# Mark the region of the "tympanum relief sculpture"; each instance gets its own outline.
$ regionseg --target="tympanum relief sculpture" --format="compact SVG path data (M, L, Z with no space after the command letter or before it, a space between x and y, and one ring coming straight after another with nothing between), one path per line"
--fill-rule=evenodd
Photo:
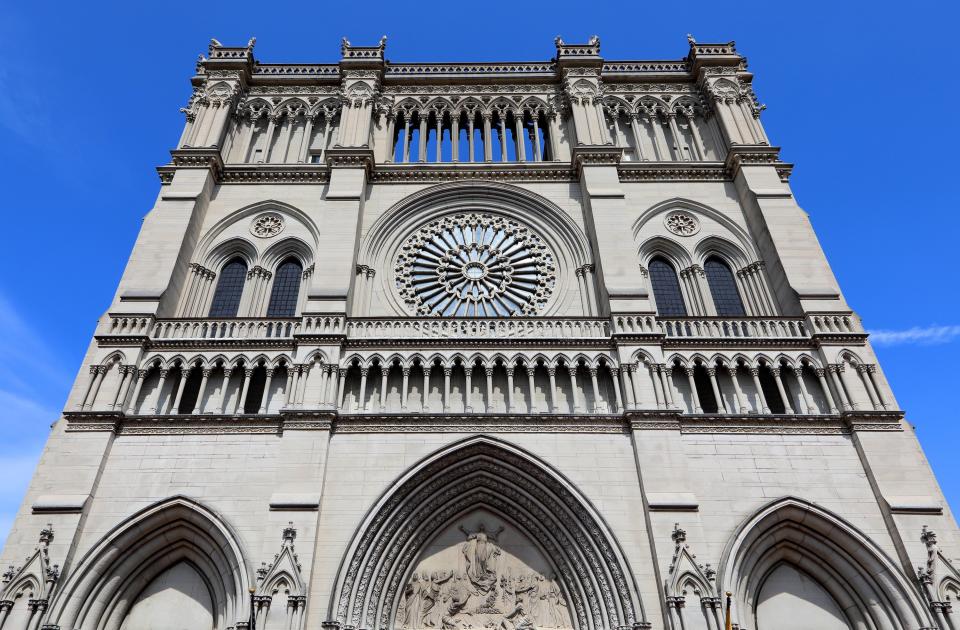
M395 627L406 630L487 628L503 630L531 630L535 628L573 628L563 590L555 574L541 552L524 536L492 515L485 512L451 526L427 547L406 585L398 608Z

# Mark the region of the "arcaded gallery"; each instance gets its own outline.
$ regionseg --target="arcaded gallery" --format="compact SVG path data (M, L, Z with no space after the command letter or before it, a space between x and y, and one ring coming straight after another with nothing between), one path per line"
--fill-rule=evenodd
M333 63L267 63L255 58L255 41L234 48L213 40L196 65L182 133L159 172L157 202L116 220L144 222L114 297L101 316L63 413L55 423L1 559L0 630L956 630L952 603L960 594L957 527L922 451L789 183L792 169L764 129L746 58L731 43L678 42L678 59L605 60L598 37L584 43L544 42L544 62L422 63L388 61L386 38L356 46L345 39Z

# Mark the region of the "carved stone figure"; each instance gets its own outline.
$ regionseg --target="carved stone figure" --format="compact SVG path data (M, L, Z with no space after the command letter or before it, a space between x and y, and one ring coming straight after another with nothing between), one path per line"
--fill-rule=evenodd
M572 624L561 587L552 571L546 573L533 567L548 566L545 559L531 551L532 547L516 533L509 532L515 541L512 547L513 553L501 543L501 536L508 529L501 525L492 531L481 521L472 531L461 523L450 535L460 532L467 540L457 543L452 540L427 554L429 558L413 572L403 591L396 615L396 627L408 630L438 629L442 630L469 629L526 630L536 628L571 629Z

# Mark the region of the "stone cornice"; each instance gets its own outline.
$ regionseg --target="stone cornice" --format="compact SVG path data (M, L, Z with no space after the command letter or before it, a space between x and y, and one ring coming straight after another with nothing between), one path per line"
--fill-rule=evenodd
M613 414L449 414L394 413L340 414L330 409L292 409L276 414L206 415L156 415L132 416L117 412L64 412L68 432L104 431L128 435L177 434L246 434L251 433L280 435L289 430L315 430L345 433L432 433L494 431L502 432L623 433L627 431L664 430L703 434L737 433L742 434L849 434L855 432L904 431L902 411L851 411L828 415L780 414L685 414L675 410L635 409Z
M372 183L436 183L459 180L484 180L522 182L571 182L576 180L575 174L569 163L536 162L532 163L504 164L500 163L419 164L378 164L372 174L371 179Z
M621 182L628 183L658 181L730 181L731 177L725 165L719 162L621 162L618 166L618 174Z
M374 153L371 149L364 147L342 147L336 146L326 151L325 156L327 164L331 169L340 168L364 168L369 172L374 168L375 160Z

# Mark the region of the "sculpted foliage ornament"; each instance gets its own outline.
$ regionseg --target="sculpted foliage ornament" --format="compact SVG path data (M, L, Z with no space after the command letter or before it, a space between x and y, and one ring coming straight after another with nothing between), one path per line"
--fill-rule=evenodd
M680 236L691 236L700 231L700 223L692 214L684 211L675 211L670 213L665 217L664 222L665 226L670 232Z
M397 287L408 308L415 314L454 317L482 317L531 316L540 313L548 301L556 282L554 257L541 237L514 220L488 214L471 213L452 215L428 224L409 237L401 247L395 266Z
M284 228L284 221L280 214L271 212L262 214L255 218L251 225L250 230L252 234L260 238L270 238L279 234Z

